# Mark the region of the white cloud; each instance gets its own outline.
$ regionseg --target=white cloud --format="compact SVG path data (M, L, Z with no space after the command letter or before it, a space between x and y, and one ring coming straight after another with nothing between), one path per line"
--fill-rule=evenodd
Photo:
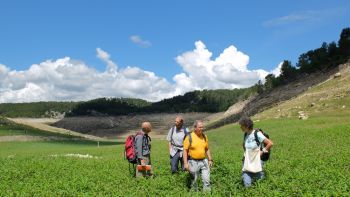
M140 98L153 101L173 96L172 91L173 87L166 79L156 76L153 72L144 71L136 67L128 67L124 69L117 70L114 62L109 59L109 54L98 48L97 52L99 57L107 63L107 72L100 72L79 61L75 61L67 57L54 61L50 60L37 64L32 65L28 70L22 71L11 71L5 66L0 66L0 75L4 75L0 80L0 102L20 102L60 100L88 100L101 97L129 97ZM110 68L115 68L114 72L110 72Z
M274 74L276 76L274 77L278 77L281 73L281 69L283 64L283 62L280 62L275 69L273 69L270 73Z
M248 87L256 83L260 78L262 81L269 72L262 70L249 70L247 66L249 62L249 57L241 51L238 51L236 47L230 46L223 51L217 58L213 59L212 54L206 47L202 41L197 41L195 44L196 48L192 51L185 52L177 57L176 58L177 63L182 67L185 73L178 74L173 78L176 83L176 85L178 92L196 89L207 89L230 88L239 88Z
M145 47L149 47L153 44L151 42L147 40L143 40L140 36L136 35L132 35L131 37L130 35L130 40L134 43L135 43L140 46Z
M67 57L55 60L48 60L39 64L32 64L28 70L19 71L11 70L6 66L0 64L0 103L9 102L57 101L82 101L103 97L124 97L139 98L151 101L156 101L174 96L183 94L189 91L204 89L233 88L239 88L248 87L256 83L260 79L262 81L269 72L261 69L257 70L249 70L247 66L249 62L249 57L242 52L237 50L234 46L230 46L223 51L217 58L212 58L212 53L208 50L203 42L197 41L195 44L195 49L186 52L176 57L177 63L182 67L183 71L173 77L174 83L171 83L164 78L159 76L152 72L143 70L137 66L119 69L116 63L111 60L111 56L105 51L99 48L96 49L97 57L107 64L106 70L102 72L98 71L81 61L77 61ZM271 72L278 73L277 68Z
M106 71L109 73L114 74L116 74L118 66L117 68L117 66L114 62L110 60L110 55L106 52L99 48L96 49L97 53L97 57L106 63L107 63L107 67L108 66Z
M332 21L336 18L342 17L343 15L347 13L347 9L340 7L337 8L332 8L321 10L310 10L302 11L283 16L276 18L263 22L263 26L268 27L270 27L288 25L292 23L320 23L328 21Z

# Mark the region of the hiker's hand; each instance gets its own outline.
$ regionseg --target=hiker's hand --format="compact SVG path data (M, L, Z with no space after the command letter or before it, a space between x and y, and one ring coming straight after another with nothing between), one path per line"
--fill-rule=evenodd
M185 163L184 166L185 170L189 171L189 167L187 163Z
M144 166L146 165L144 160L141 160L141 165Z
M214 161L210 160L207 162L209 163L209 167L212 168L213 164L213 162Z

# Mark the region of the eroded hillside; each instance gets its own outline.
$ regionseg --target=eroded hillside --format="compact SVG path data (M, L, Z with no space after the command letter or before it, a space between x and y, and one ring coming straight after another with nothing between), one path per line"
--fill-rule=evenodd
M326 72L319 72L304 76L286 85L278 87L270 91L264 92L254 97L240 110L235 113L230 114L230 116L224 116L216 121L210 123L209 128L216 128L231 123L236 122L241 116L254 116L258 119L264 118L267 119L272 118L298 116L299 112L303 114L320 112L329 110L331 108L338 110L348 110L349 106L346 106L346 103L350 103L350 72L350 61Z

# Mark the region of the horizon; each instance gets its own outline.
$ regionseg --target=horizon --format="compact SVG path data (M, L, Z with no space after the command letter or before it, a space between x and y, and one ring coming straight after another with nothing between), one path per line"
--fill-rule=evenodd
M292 3L272 2L254 2L253 7L251 2L243 2L237 3L229 1L212 2L208 1L179 1L167 3L160 1L143 2L85 1L66 1L48 2L36 0L31 2L11 1L1 2L0 23L3 27L0 36L0 103L16 103L56 101L85 101L98 98L136 98L154 102L196 90L247 88L264 79L267 74L272 73L278 77L282 61L289 60L294 66L301 54L321 46L323 42L337 42L342 29L350 26L346 18L350 18L350 2L340 0L332 1L297 1Z

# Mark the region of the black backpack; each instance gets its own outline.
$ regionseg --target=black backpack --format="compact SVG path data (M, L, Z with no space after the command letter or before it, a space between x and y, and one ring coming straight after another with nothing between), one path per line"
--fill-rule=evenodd
M255 129L254 132L254 137L258 147L260 147L261 152L263 148L261 143L259 142L258 138L257 133L260 132L268 139L270 139L269 135L261 129L259 128L260 129ZM271 150L270 148L269 152L265 153L262 153L261 158L262 161L266 161L269 160ZM244 139L246 138L247 134L246 132L244 135Z

